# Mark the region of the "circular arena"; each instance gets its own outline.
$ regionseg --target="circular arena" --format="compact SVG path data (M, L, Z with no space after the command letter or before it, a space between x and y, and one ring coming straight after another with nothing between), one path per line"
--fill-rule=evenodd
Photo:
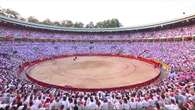
M60 58L54 58L47 60L39 61L28 67L27 72L27 77L34 82L39 84L43 86L51 86L60 88L64 89L77 90L84 90L89 91L96 90L109 90L129 88L143 86L152 82L157 79L160 75L160 68L158 67L158 63L153 61L142 58L138 58L127 56L115 56L107 55L87 56L83 55L81 56L68 56Z

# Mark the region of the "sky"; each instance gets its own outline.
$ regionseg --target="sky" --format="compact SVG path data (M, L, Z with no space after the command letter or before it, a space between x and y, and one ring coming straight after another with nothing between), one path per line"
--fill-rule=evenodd
M195 0L0 0L0 8L9 8L14 10L20 13L24 17L33 16L37 18L41 21L47 18L51 19L52 21L71 20L74 22L79 21L83 22L85 25L91 21L95 23L98 21L102 21L107 19L116 18L122 23L123 27L139 26L157 23L176 19L195 14Z

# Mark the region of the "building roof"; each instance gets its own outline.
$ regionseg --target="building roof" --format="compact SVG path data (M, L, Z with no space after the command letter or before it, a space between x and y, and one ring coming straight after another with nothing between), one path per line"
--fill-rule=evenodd
M51 30L56 31L73 32L117 32L134 31L148 29L152 28L161 27L168 25L170 25L174 24L188 21L192 19L195 19L195 15L193 15L186 17L172 20L158 23L154 24L146 25L142 26L128 27L111 28L78 28L64 27L49 25L34 23L24 21L11 18L10 18L3 16L0 15L0 22L5 22L26 27L34 28L38 29Z

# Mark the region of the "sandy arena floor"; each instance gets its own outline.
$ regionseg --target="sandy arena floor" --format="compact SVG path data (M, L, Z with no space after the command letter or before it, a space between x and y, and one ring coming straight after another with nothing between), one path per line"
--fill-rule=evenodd
M119 57L97 56L79 56L77 60L73 61L74 57L69 57L51 60L40 63L33 66L28 69L28 75L33 78L39 81L50 84L61 86L70 86L76 88L109 88L125 86L132 85L144 82L149 80L155 77L159 74L159 69L148 63L141 61L127 58Z

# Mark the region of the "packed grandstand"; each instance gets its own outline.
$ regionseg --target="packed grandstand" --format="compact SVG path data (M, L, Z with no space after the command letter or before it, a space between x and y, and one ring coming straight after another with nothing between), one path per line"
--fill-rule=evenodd
M174 110L195 110L195 38L195 16L191 16L186 18L176 20L154 25L140 27L126 28L90 29L64 28L25 22L1 16L0 19L0 109L3 110L159 110L163 109ZM43 87L33 82L27 78L21 69L24 64L37 60L63 55L77 55L80 54L85 54L92 55L99 54L122 55L128 55L150 59L152 59L166 65L165 68L169 75L164 75L154 82L149 84L146 84L141 87L127 88L112 90L88 91L77 91L52 87Z

